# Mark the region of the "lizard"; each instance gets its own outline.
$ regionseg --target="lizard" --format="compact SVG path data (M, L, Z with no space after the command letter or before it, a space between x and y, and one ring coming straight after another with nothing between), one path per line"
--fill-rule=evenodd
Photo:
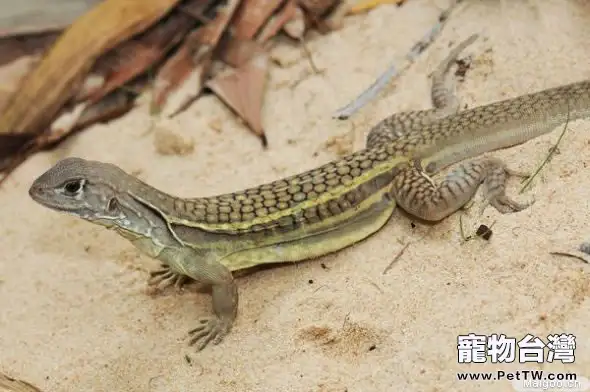
M180 288L189 277L211 288L213 315L198 318L196 327L188 332L189 344L199 351L210 344L218 344L230 332L238 313L238 289L234 277L255 267L307 260L340 250L367 238L385 226L397 205L413 216L426 221L440 221L468 203L483 184L484 206L491 205L502 213L522 211L533 203L520 203L506 195L506 179L512 174L523 174L509 169L503 161L492 157L483 157L462 163L436 183L431 176L456 163L491 151L516 145L551 131L564 122L590 116L590 79L494 102L460 111L457 97L443 81L457 55L478 36L473 35L455 47L432 74L431 109L395 113L376 124L367 135L365 148L305 172L236 192L207 197L179 198L151 186L111 163L69 157L62 159L35 180L29 188L29 197L46 208L70 214L113 230L146 254L160 261L165 268L153 272L148 284L174 285Z

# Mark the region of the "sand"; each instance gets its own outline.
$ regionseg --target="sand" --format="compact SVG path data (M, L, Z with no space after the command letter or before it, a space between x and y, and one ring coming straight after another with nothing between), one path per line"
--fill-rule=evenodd
M301 49L284 42L272 51L282 65L273 65L263 115L269 143L268 151L213 95L203 97L177 117L168 120L151 118L145 103L126 116L105 125L96 125L68 140L56 150L38 154L24 163L0 191L0 250L0 370L50 391L357 391L514 391L510 381L457 381L457 372L488 372L539 369L590 377L590 266L578 260L550 255L551 250L572 249L583 240L590 240L587 172L590 164L590 121L571 122L556 154L529 191L518 195L519 180L510 181L509 192L521 201L536 199L532 208L504 216L490 207L479 217L480 195L471 210L457 213L435 225L419 223L398 211L381 231L364 242L317 260L258 273L239 279L240 312L232 333L220 344L196 353L187 345L186 334L200 316L211 313L210 296L189 288L182 294L149 295L145 285L149 270L158 265L110 231L36 205L26 194L32 180L64 156L75 156L113 162L157 187L180 196L203 196L236 190L314 167L335 158L348 144L360 149L371 124L396 111L430 108L428 75L455 44L476 32L482 36L460 56L472 58L472 65L456 88L462 104L470 107L590 77L590 6L584 1L472 1L455 12L438 39L405 74L360 112L344 122L332 119L331 114L370 84L392 59L401 57L434 23L446 1L412 0L402 7L383 6L365 15L347 18L340 32L310 38L309 47L322 74L314 75ZM457 335L471 332L482 335L505 334L519 340L529 333L544 339L552 332L576 335L575 363L458 364ZM512 149L493 153L518 170L535 170L560 134L558 130ZM192 146L179 155L162 155L155 129L174 133ZM481 224L494 225L491 240L462 241L459 217L470 234ZM382 273L406 244L410 244L386 273Z

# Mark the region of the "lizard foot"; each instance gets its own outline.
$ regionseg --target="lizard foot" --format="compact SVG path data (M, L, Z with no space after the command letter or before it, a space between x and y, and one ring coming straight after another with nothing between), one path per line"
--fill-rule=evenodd
M176 291L177 292L181 292L184 285L190 281L190 279L188 276L177 273L173 271L166 265L162 265L161 269L150 272L150 277L148 280L148 286L152 287L159 291L161 291L173 285Z
M231 327L231 321L225 321L217 317L205 317L198 320L199 325L188 332L191 338L189 344L192 346L196 344L196 350L200 351L206 347L210 343L217 345L222 341L224 337L228 334Z
M529 207L534 204L534 200L527 202L522 203L514 200L506 195L499 195L495 197L487 200L483 204L480 210L480 214L484 214L483 213L486 207L490 205L497 209L501 213L511 213L521 211Z
M519 202L506 195L505 190L505 184L508 176L527 177L531 174L527 172L509 169L500 161L496 159L490 159L487 161L488 167L488 172L484 181L485 187L485 201L480 210L480 215L489 204L501 213L509 213L521 211L529 207L534 204L534 200L527 202Z

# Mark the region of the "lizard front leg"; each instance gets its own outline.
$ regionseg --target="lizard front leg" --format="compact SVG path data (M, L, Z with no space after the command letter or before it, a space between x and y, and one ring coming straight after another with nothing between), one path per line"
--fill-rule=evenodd
M195 345L198 352L210 343L217 344L229 333L237 316L238 302L238 289L230 270L216 259L205 257L189 247L184 246L179 248L174 247L164 250L160 256L161 260L166 262L176 274L186 276L211 287L213 316L203 317L198 320L197 326L189 331L190 345Z
M197 345L197 352L206 347L209 343L218 344L231 330L233 323L237 316L238 300L239 299L237 286L229 269L218 262L215 262L199 269L192 277L198 280L211 284L212 290L212 301L214 316L200 318L197 327L189 331L190 339L190 345Z
M173 286L175 288L176 292L180 292L187 283L191 283L192 279L185 275L175 272L166 264L162 264L160 269L155 270L150 272L150 277L147 282L148 286L153 288L158 291L162 291L169 287Z

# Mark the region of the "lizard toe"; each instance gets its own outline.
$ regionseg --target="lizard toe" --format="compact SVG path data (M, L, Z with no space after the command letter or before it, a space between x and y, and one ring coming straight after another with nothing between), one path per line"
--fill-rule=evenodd
M162 268L154 271L150 271L150 278L148 278L147 284L158 291L162 291L169 287L174 286L176 292L179 293L183 291L183 287L189 282L189 278L187 276L174 272L166 265L162 265Z
M191 338L189 344L191 346L196 345L196 350L200 351L206 347L210 343L219 344L225 335L224 330L226 329L223 322L219 319L215 317L206 317L198 320L199 325L195 328L189 331L189 334Z

